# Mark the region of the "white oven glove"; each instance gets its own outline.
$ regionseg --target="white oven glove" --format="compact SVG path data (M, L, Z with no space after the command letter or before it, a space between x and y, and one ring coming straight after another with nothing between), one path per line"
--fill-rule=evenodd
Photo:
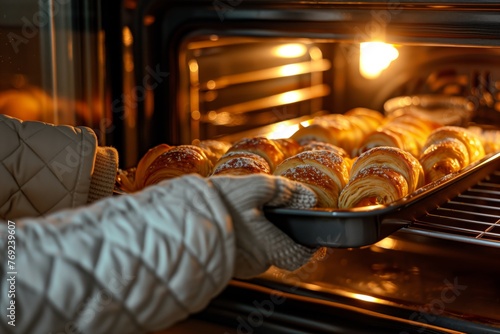
M292 208L312 208L316 203L316 197L312 190L299 183L282 177L259 174L241 177L221 176L211 177L211 181L220 194L232 218L236 239L236 260L234 277L239 278L248 278L263 273L272 265L287 270L294 270L305 264L312 256L316 250L299 245L265 218L263 210L263 205L274 206L280 206Z

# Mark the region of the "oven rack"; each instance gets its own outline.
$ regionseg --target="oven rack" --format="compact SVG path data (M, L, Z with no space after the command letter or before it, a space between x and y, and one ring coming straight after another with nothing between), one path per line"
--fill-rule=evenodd
M492 247L500 247L500 168L489 175L484 179L455 197L425 214L415 219L405 230L415 233L464 242L481 244Z

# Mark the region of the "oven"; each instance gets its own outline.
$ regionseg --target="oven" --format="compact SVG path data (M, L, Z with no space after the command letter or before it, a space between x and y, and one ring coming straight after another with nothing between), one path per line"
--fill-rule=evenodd
M7 15L0 19L1 35L5 42L0 65L0 111L22 118L91 126L102 143L119 149L121 169L133 167L148 149L163 142L173 145L196 143L206 139L232 140L255 134L276 138L285 138L316 116L346 112L359 106L386 113L391 111L391 103L413 103L427 98L437 103L431 115L490 135L491 145L500 143L500 1L290 1L226 0L170 1L148 0L96 2L62 0L9 2ZM293 274L273 268L253 280L234 280L205 310L164 333L208 332L219 333L500 333L500 158L495 156L463 179L453 180L444 192L430 193L420 204L391 216L394 228L376 233L376 240L360 245L343 244L323 247L318 257ZM461 98L460 107L438 105L453 98Z

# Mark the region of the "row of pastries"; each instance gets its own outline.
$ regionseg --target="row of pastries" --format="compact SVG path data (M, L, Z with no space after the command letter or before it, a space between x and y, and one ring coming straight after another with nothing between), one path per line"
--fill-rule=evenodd
M308 185L318 196L317 207L325 208L342 209L379 204L388 204L413 192L424 185L460 170L490 153L485 147L479 134L461 127L440 125L429 120L401 115L389 119L376 111L364 108L355 108L343 114L334 114L315 117L309 126L302 127L289 138L270 139L263 136L244 138L232 143L216 140L204 140L195 145L185 145L171 146L164 144L151 148L140 160L133 176L123 174L118 176L120 186L124 191L133 192L163 180L191 173L196 173L206 177L214 175L243 175L259 173L279 175Z

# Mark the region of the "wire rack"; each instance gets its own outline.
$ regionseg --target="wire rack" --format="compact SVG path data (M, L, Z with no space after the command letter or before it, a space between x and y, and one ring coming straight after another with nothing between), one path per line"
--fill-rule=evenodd
M500 169L492 173L483 180L447 202L415 220L411 225L410 229L426 234L429 233L435 236L467 242L472 242L485 243L491 246L500 247Z

